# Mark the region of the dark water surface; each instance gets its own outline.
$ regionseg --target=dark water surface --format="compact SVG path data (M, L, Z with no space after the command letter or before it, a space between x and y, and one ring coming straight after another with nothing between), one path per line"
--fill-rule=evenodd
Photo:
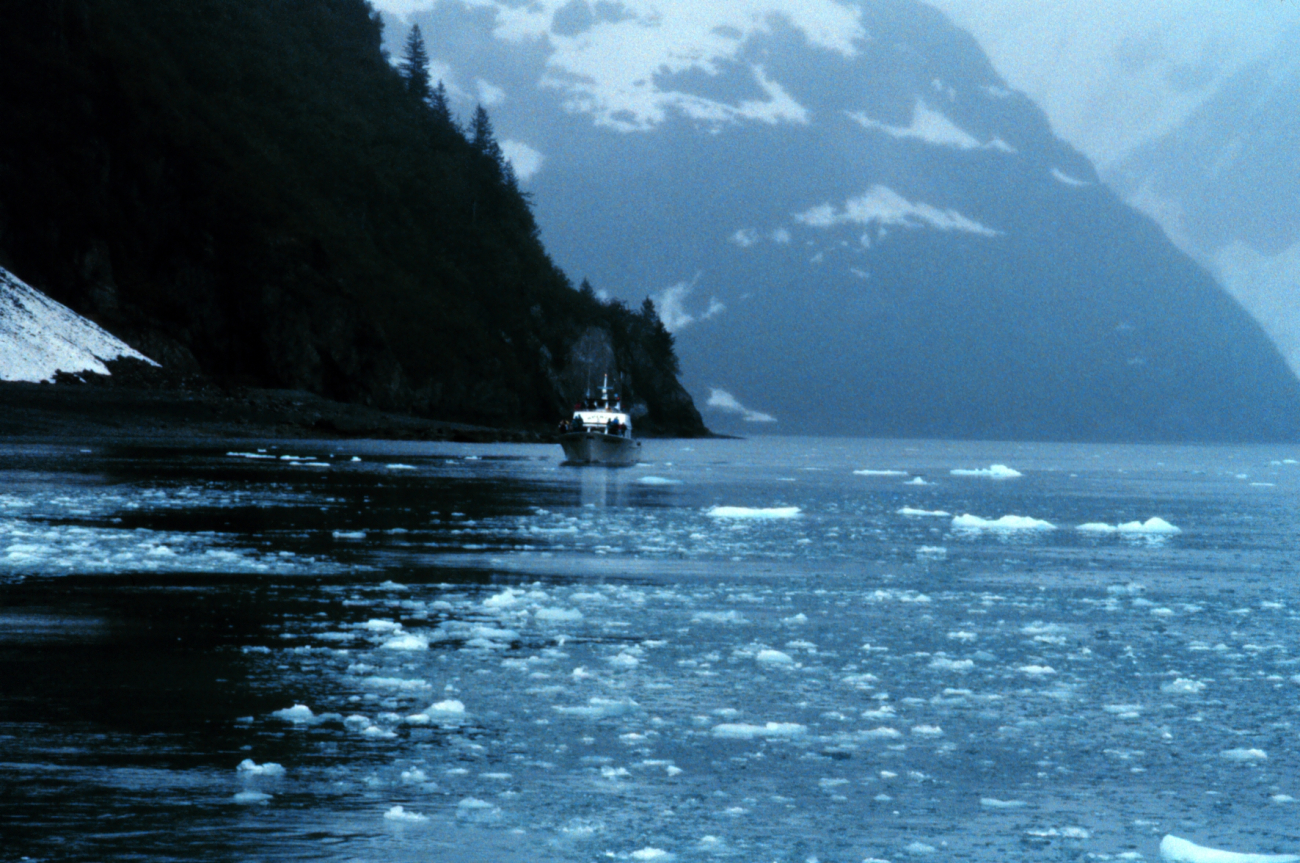
M1239 851L1300 851L1299 449L1069 446L769 438L754 441L646 442L647 465L623 470L560 467L558 446L245 441L207 447L0 447L0 859L97 860L884 860L1155 859L1164 833Z

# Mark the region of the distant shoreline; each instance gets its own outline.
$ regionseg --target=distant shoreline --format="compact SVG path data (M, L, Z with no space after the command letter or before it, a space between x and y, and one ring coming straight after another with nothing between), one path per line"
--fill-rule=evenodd
M424 440L475 443L552 443L557 435L548 429L525 426L491 426L418 417L334 401L306 391L251 388L222 389L208 384L157 388L99 382L86 384L62 381L53 383L0 382L0 442L54 442L108 438L135 440L184 437L222 439L235 437L284 438Z

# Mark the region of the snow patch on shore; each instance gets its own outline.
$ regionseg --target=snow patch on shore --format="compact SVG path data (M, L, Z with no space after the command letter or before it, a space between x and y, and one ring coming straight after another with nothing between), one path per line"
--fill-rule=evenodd
M159 365L130 347L95 324L26 284L0 266L0 381L52 382L57 372L110 374L105 362L124 357L138 359L155 366Z

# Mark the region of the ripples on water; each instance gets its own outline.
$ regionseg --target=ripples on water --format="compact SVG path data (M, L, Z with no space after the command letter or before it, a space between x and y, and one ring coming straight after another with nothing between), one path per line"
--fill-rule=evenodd
M647 442L648 465L622 470L560 468L558 448L354 443L233 444L217 448L8 448L0 452L0 819L4 859L672 860L1151 859L1167 831L1216 846L1255 851L1300 850L1296 545L1299 468L1284 449L1101 447L769 439L763 441Z

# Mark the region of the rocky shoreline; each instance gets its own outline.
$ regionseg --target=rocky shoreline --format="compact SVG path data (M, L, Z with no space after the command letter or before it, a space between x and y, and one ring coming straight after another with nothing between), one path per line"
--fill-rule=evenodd
M108 386L62 380L51 383L0 382L0 440L15 442L52 442L110 438L121 440L188 437L199 438L368 438L406 440L544 443L555 439L549 430L525 427L501 428L407 416L333 401L305 391L250 388L222 389L209 385L184 387L148 388L126 385Z

